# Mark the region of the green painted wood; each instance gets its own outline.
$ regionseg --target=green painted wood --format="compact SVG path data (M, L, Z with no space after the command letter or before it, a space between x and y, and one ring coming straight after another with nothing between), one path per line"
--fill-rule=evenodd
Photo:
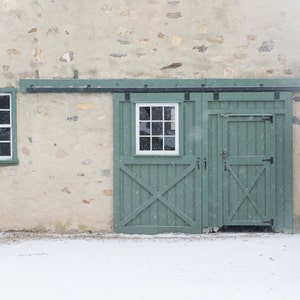
M115 177L114 188L116 192L114 210L114 228L116 232L136 233L140 232L149 234L163 232L201 232L201 198L199 185L200 179L200 169L198 169L197 160L200 149L201 136L195 139L196 121L199 117L195 109L196 101L184 101L184 94L157 95L153 94L134 94L131 101L124 101L123 97L118 96L114 98L114 141L116 145L115 150ZM157 101L163 103L179 103L179 129L180 151L179 155L172 156L168 155L158 156L144 155L135 155L135 133L136 129L135 110L136 103L152 103Z
M292 154L291 137L292 127L291 123L292 117L292 93L280 93L280 100L274 100L274 93L220 93L218 101L213 100L213 94L205 94L202 98L202 102L207 102L208 112L208 133L207 137L209 162L208 175L208 202L209 228L220 227L225 224L234 225L266 225L263 221L274 215L274 224L273 228L277 231L292 232ZM273 115L273 122L268 124L270 134L266 135L266 143L271 154L274 158L274 164L261 166L257 165L256 160L264 158L259 151L263 146L263 141L258 138L258 132L262 130L261 123L247 125L243 124L230 129L234 138L231 138L231 148L236 149L240 145L240 153L245 152L244 158L238 152L230 159L237 165L231 166L229 163L229 168L236 173L237 179L232 176L224 179L223 159L220 153L227 142L228 134L228 122L229 118L241 121L248 116L255 119L260 115L264 116ZM237 182L241 178L251 186L250 198L254 201L260 195L269 200L266 207L263 211L249 200L245 201L239 206L234 207L234 203L226 202L234 194L239 199L245 195L242 191L246 185L241 187ZM247 139L256 141L247 146ZM251 157L251 153L256 150L256 157ZM245 159L248 165L241 166ZM239 81L233 82L231 84L239 84ZM204 203L207 195L203 195ZM226 176L231 173L227 171ZM260 216L265 214L265 218ZM253 181L258 177L257 181Z
M20 79L20 93L28 93L27 88L33 86L37 87L58 88L67 88L65 87L81 88L86 86L108 88L144 88L145 85L151 88L161 87L178 88L199 87L203 86L210 87L256 87L262 85L265 87L294 87L300 90L300 78L282 79L238 79L240 80L232 79L202 79L198 80L194 79L179 79L181 80L173 79L78 79L78 73L75 73L74 78L64 79Z
M198 103L200 100L200 105L198 105L197 115L201 115L203 118L201 124L198 125L196 131L201 133L201 143L197 146L201 149L200 153L201 161L201 172L200 182L201 184L196 187L201 190L202 200L201 205L202 217L201 215L202 223L203 228L210 228L209 217L209 206L211 202L209 200L209 196L212 191L209 188L208 181L209 183L209 170L212 166L212 162L209 158L209 153L210 153L208 141L208 132L209 128L207 116L208 102L203 99L201 94L198 94Z
M178 232L195 233L204 232L227 225L252 225L265 226L272 218L274 222L273 228L277 231L292 232L292 137L292 116L291 93L280 93L280 99L275 101L273 92L247 93L234 93L220 93L219 100L214 100L213 94L191 93L189 101L184 101L184 94L133 94L130 101L124 101L123 95L114 95L115 189L114 226L116 232L153 234L163 232ZM174 102L179 103L180 121L180 153L176 156L140 156L135 154L135 103L155 102L159 103ZM227 170L224 172L224 157L220 154L223 149L227 149ZM262 160L274 157L273 165ZM204 168L204 158L206 158L206 168ZM197 163L198 157L200 164L199 170Z
M259 79L206 79L206 83L205 81L206 86L213 86L217 87L228 86L258 86L262 85L266 87L270 87L297 86L300 84L300 79L298 78L284 78L270 79L263 78Z
M275 156L270 149L274 149L274 133L271 129L271 122L261 117L249 117L223 117L223 151L227 153L223 155L223 190L224 212L224 225L266 225L266 222L275 219L274 205L274 192L271 188L271 181L272 177L270 173L274 171L273 164L263 161Z
M168 87L172 88L181 87L197 87L205 84L205 80L203 79L198 80L194 79L182 79L178 80L174 79L73 79L21 79L19 83L20 85L20 93L28 93L27 88L31 86L42 87L52 87L57 88L72 87L76 88L85 87L88 85L99 87L108 88L143 88L146 84L149 88L162 87Z
M292 233L293 220L292 215L293 215L292 200L292 100L292 93L282 93L281 101L285 104L282 114L278 114L274 122L274 125L276 129L276 148L275 148L277 160L275 184L276 192L276 218L275 229L281 232Z

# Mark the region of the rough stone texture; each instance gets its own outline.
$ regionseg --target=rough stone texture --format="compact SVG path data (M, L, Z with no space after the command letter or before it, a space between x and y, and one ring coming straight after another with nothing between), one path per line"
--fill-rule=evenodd
M274 41L264 41L258 50L260 51L258 52L271 52L273 49L275 45Z
M237 78L285 77L300 76L300 59L298 53L300 46L299 34L300 26L297 8L299 4L296 0L278 1L267 0L239 1L226 0L216 1L157 1L147 0L137 3L123 0L97 1L90 6L81 1L60 0L59 5L53 0L15 0L0 2L1 34L1 44L5 45L1 53L2 65L9 66L15 76L4 76L4 72L0 73L0 79L3 84L16 86L20 77L33 77L35 69L39 69L41 78L72 77L73 69L78 69L81 78L95 77L100 78L199 78L207 77L216 78L231 76L224 70L229 67L235 71L233 76ZM160 67L175 61L183 61L183 66L180 71L170 69L166 72L161 72ZM199 59L199 55L192 48L196 46L206 45L210 49ZM223 56L221 61L214 60L218 56ZM277 70L270 74L267 70Z
M209 48L207 46L203 45L199 46L194 46L193 49L198 51L199 52L203 53L207 51L206 50Z
M35 70L39 70L40 78L72 78L74 70L79 70L79 78L212 78L283 78L300 77L300 41L299 0L259 0L245 1L222 0L218 1L206 0L181 1L171 0L155 0L133 1L121 0L93 1L92 6L81 0L0 0L0 32L1 50L0 87L18 87L20 78L34 78ZM60 232L74 230L112 230L113 177L112 146L112 96L73 94L26 95L18 93L18 145L20 164L16 166L0 166L0 229L26 229L43 228ZM300 181L300 125L294 124L294 182ZM300 188L294 183L294 206L295 220L300 219ZM300 119L296 101L294 115Z
M110 95L87 95L75 94L71 96L64 94L57 95L49 94L43 95L19 95L18 106L18 143L20 164L16 166L0 167L0 226L1 230L16 229L36 230L42 227L46 229L59 232L80 231L83 223L88 230L112 231L112 192L112 173L112 100ZM79 117L76 121L68 120L70 112Z
M169 12L167 15L168 18L173 19L177 19L182 17L182 13L181 12L177 12L173 13Z

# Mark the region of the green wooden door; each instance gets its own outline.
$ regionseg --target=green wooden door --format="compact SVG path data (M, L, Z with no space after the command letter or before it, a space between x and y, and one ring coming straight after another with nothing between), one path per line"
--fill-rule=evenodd
M114 95L114 228L116 232L147 234L165 232L179 232L196 233L213 231L224 226L271 226L277 231L291 232L292 227L291 130L291 93L280 93L279 100L272 92L242 93L219 93L217 98L211 93L191 93L187 96L183 93L132 93L129 101L121 94Z
M275 148L275 135L273 119L273 115L224 115L220 114L220 119L223 128L222 133L222 149L220 154L222 166L222 198L224 210L224 225L273 225L275 216L274 178Z
M116 232L152 234L162 232L183 232L194 233L201 232L201 206L200 183L201 171L200 164L201 132L196 134L197 123L200 115L196 103L201 103L192 100L184 101L184 94L131 94L131 101L124 100L124 96L115 95L114 102L115 177L114 190L114 228Z

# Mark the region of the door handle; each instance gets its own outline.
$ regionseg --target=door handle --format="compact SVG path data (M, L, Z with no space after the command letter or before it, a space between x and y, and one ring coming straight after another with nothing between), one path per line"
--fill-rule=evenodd
M228 162L224 161L224 171L227 171L227 163Z
M204 170L206 170L207 166L207 158L205 156L204 161Z
M200 157L198 157L197 160L197 166L199 170L200 168Z

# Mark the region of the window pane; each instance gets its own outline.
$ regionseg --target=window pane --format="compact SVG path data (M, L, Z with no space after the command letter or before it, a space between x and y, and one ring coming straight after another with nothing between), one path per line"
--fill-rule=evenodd
M165 135L175 135L175 122L165 122Z
M150 137L140 137L140 150L150 150Z
M10 128L0 128L0 141L10 141Z
M175 137L166 137L165 139L165 143L164 150L175 150Z
M157 155L157 154L161 155L176 154L179 152L178 145L178 134L177 130L178 126L178 104L172 103L140 103L136 105L136 153L144 155L150 154Z
M10 124L10 112L8 111L0 111L0 124Z
M161 122L153 122L152 125L152 135L162 135L162 131L163 131L162 129L163 123Z
M160 120L164 119L162 117L162 107L152 107L152 120Z
M0 156L10 156L11 154L10 147L10 143L0 143Z
M140 131L139 129L140 135L150 135L150 122L140 122Z
M175 107L165 107L164 110L164 119L167 120L175 120Z
M0 95L0 109L10 109L10 97L7 95Z
M152 140L152 150L163 150L163 139L159 137L153 137Z
M150 107L140 107L139 116L140 120L150 120Z

